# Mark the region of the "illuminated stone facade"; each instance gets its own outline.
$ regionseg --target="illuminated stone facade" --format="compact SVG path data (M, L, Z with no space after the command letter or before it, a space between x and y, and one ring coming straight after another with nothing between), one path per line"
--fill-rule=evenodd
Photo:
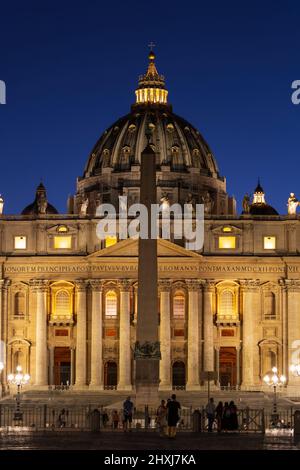
M78 390L117 389L123 391L135 388L133 354L137 316L138 241L134 240L98 240L96 233L97 219L95 212L99 202L116 202L118 195L128 195L130 204L139 198L139 155L144 147L147 118L152 117L152 142L157 154L157 185L158 201L166 193L171 202L203 202L205 206L205 234L203 251L193 252L186 249L184 240L158 240L159 311L159 335L161 347L160 376L160 389L184 388L191 391L204 389L201 372L216 371L215 386L259 390L263 388L262 378L274 365L288 378L286 390L292 394L300 379L289 375L289 365L298 361L297 343L300 339L300 264L298 253L300 242L300 224L297 216L280 216L263 201L255 202L240 217L236 213L234 199L227 196L225 179L219 176L216 162L203 138L190 124L173 114L166 102L167 93L157 94L162 100L147 102L143 88L148 74L141 78L136 101L131 113L105 132L90 155L83 177L78 180L76 197L69 200L68 214L59 214L47 201L44 187L40 185L35 202L24 210L21 216L0 215L0 257L2 277L0 281L0 337L6 345L5 369L2 375L3 385L6 389L6 375L19 365L32 376L29 388L44 389L51 385L68 384ZM159 87L164 87L163 78L158 75Z

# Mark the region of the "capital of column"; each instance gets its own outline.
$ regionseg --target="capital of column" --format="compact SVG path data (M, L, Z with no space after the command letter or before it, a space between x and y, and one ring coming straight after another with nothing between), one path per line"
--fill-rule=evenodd
M244 280L240 280L240 285L243 291L246 292L255 291L260 285L260 280L258 279L246 279Z
M201 285L201 281L194 279L187 279L185 282L188 288L188 291L199 291L199 289Z
M203 287L204 291L209 292L214 292L215 288L215 282L216 281L207 279L208 280L202 280L200 281Z
M49 281L44 279L33 279L29 281L30 286L34 292L47 292L49 283Z
M130 289L132 284L130 280L126 279L123 279L118 281L118 286L120 290L120 292L128 292Z
M300 280L296 279L281 279L279 282L280 285L288 291L291 292L300 292Z
M158 282L158 287L159 293L164 292L170 292L172 285L172 281L168 279L160 279Z
M89 284L92 290L92 291L96 291L101 292L103 289L104 281L99 279L91 279L93 280L89 280Z
M77 292L85 292L86 290L87 285L89 281L82 279L77 279L79 280L75 280L75 287Z

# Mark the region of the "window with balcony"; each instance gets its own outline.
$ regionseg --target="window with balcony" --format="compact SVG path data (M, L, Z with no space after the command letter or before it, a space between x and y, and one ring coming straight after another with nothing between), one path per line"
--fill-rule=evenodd
M106 293L105 300L105 316L108 318L116 318L117 316L117 296L115 292L114 291L110 291Z
M174 318L180 319L184 319L185 315L185 298L183 293L175 293L173 300L173 314Z

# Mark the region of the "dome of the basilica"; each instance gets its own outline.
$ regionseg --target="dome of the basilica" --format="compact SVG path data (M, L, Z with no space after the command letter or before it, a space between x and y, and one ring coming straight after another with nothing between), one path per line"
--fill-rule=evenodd
M257 186L255 189L253 196L253 201L251 205L249 207L249 214L253 216L267 216L278 215L278 212L270 205L266 203L265 197L265 193L260 183L260 181L259 180Z
M188 200L197 203L208 201L209 213L223 215L235 213L235 201L227 195L225 178L220 175L217 163L208 144L198 130L186 120L173 113L172 108L167 101L168 93L163 75L158 74L155 63L155 55L152 50L149 55L149 62L147 72L139 77L138 87L136 91L136 103L132 105L130 113L122 117L106 129L97 142L90 154L82 177L78 178L73 210L77 213L81 212L80 207L85 206L87 214L94 214L99 203L110 202L117 206L119 195L127 195L129 203L138 202L139 198L141 154L149 139L152 147L156 154L157 199L167 196L171 203L178 202L182 204Z
M46 190L43 184L44 183L40 183L38 187L37 187L35 200L30 204L24 208L21 214L22 215L33 215L54 214L58 214L58 212L54 206L50 204L47 200Z
M138 107L132 109L132 112L121 118L109 127L100 138L92 151L85 169L84 177L89 177L101 173L104 168L111 168L115 171L123 172L130 171L131 165L139 165L141 153L145 147L147 141L145 136L148 125L152 130L152 144L157 156L157 166L170 165L170 172L186 172L190 167L197 168L201 174L209 177L220 178L217 164L208 145L202 136L189 122L173 113L168 107Z

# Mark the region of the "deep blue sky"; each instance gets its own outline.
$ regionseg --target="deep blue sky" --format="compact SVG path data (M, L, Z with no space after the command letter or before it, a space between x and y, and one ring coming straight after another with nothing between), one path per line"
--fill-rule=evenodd
M223 175L227 177L228 192L237 196L239 211L244 193L253 191L259 175L269 203L282 213L286 213L286 201L291 190L300 198L299 156L300 142L299 136L300 106L291 104L291 82L300 78L299 54L300 30L299 24L300 6L299 1L177 1L167 2L131 1L15 1L0 3L0 78L7 84L7 105L0 105L0 192L5 196L5 213L18 213L32 200L41 176L48 191L48 198L60 211L65 212L67 195L75 192L76 177L81 175L90 150L105 128L128 111L133 101L137 78L146 69L149 40L156 42L157 69L166 76L170 101L175 112L193 123L205 137L212 149Z

